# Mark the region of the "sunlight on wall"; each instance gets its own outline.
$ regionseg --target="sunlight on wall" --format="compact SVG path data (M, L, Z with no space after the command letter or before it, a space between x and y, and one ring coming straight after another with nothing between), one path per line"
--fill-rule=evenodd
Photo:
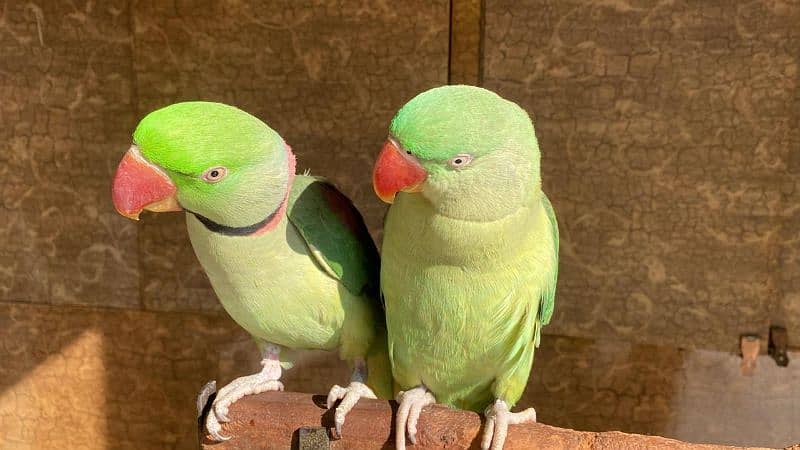
M8 389L0 393L0 434L3 438L2 448L27 449L52 448L93 449L106 447L106 432L107 428L103 358L103 337L98 330L88 329L69 344L65 345L60 353L52 354Z

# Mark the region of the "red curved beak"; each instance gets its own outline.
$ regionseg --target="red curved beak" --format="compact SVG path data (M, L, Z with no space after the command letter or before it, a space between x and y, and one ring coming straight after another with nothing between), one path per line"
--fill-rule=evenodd
M427 179L427 173L414 157L402 152L391 138L386 140L376 162L373 171L373 186L376 193L381 200L387 203L392 203L397 192L420 192L422 183Z
M176 186L163 171L143 158L140 154L137 146L133 145L126 153L119 164L113 181L112 192L112 197L115 208L122 215L137 221L142 210L148 210L158 212L182 210L176 199Z

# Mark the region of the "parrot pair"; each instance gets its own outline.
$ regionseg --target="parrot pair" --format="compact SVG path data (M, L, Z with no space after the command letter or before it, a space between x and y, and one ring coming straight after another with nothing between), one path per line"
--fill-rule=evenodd
M424 406L436 403L486 413L482 448L502 449L509 424L536 421L536 411L509 412L525 388L542 328L552 316L558 265L558 229L553 209L541 188L539 148L531 120L523 109L490 91L472 86L444 86L421 93L396 114L373 171L374 190L390 206L385 223L381 260L358 211L346 197L323 179L295 174L295 161L290 146L261 120L231 106L206 102L178 103L148 114L139 124L114 178L112 197L119 213L136 219L141 211L185 211L192 246L225 310L255 339L263 355L261 372L236 379L219 391L205 422L213 439L226 440L221 430L231 404L245 395L281 389L280 372L292 365L285 352L295 349L334 349L354 367L349 385L333 387L328 396L329 409L341 400L333 416L340 435L346 415L361 398L391 398L396 391L399 405L395 426L396 448L404 450L406 437L415 444L417 420Z

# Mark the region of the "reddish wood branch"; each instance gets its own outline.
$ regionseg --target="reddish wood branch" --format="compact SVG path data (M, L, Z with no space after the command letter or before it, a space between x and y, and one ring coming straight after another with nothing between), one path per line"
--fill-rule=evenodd
M233 436L231 440L215 444L203 437L201 448L207 450L258 449L279 449L298 448L298 429L306 427L325 427L332 431L333 415L324 406L325 396L285 392L271 392L242 398L232 406L229 414L231 422L223 426L223 433ZM584 450L627 449L686 449L721 450L735 447L686 443L666 438L627 434L619 432L581 432L539 424L511 426L505 448L509 450L518 449L580 449ZM442 406L432 406L424 409L418 425L417 445L409 446L409 450L480 448L481 417L476 413L450 409ZM396 407L394 402L362 399L347 418L342 439L330 441L330 449L388 449L393 447L394 437L392 423Z

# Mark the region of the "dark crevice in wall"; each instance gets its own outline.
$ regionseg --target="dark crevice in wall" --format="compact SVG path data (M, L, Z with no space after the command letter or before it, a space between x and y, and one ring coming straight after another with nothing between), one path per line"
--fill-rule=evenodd
M132 1L129 4L129 24L131 48L130 68L131 74L131 104L134 115L134 122L138 124L141 112L139 106L138 76L136 69L136 41L135 12L136 2ZM138 301L140 310L146 310L144 286L144 281L141 275L144 271L143 264L143 258L140 257L142 250L140 231L140 227L136 227L136 239L137 243L136 248L137 255L136 256L138 271L137 275L138 279L138 293L139 291ZM133 130L129 131L133 134Z
M448 52L448 84L464 84L479 85L481 81L481 73L483 13L484 5L482 0L450 0L450 14Z
M480 0L479 19L478 65L477 84L479 86L483 86L484 55L485 18L486 5L485 0Z
M452 84L453 76L453 48L454 32L455 28L454 23L454 10L455 4L458 0L449 0L449 16L448 39L448 49L447 72L447 85Z

